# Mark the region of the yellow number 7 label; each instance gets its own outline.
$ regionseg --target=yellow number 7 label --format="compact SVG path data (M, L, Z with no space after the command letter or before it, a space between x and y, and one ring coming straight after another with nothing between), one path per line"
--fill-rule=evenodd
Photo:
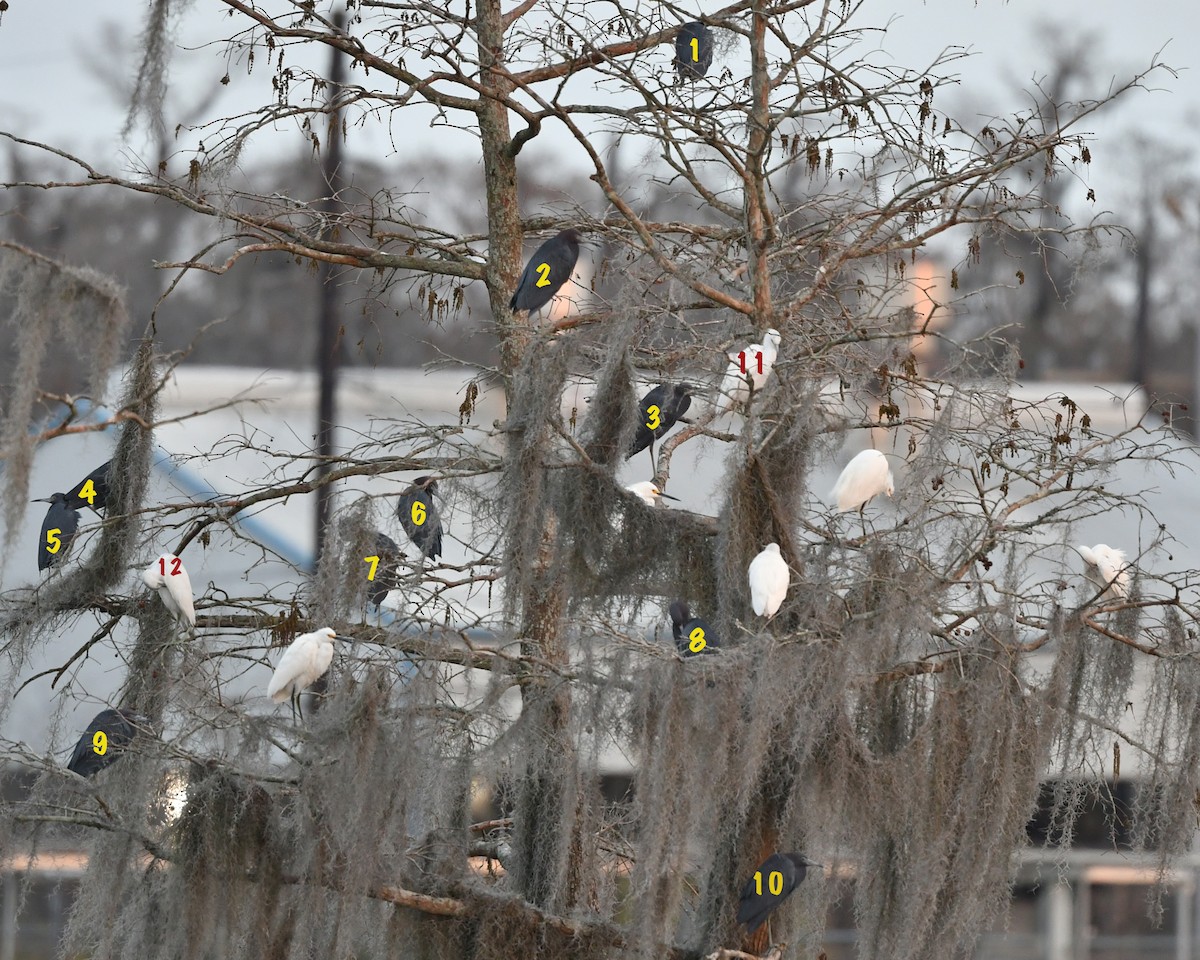
M368 580L373 581L375 577L380 558L378 555L375 555L363 558L365 562L370 564L370 569L368 575Z

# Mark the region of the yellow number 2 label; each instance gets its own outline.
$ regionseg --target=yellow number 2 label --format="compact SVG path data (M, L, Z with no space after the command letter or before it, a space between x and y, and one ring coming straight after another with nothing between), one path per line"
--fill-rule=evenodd
M367 557L363 558L363 561L370 564L370 569L368 575L368 580L373 581L375 577L377 568L381 558L377 555Z
M698 62L699 56L698 44L699 44L698 38L692 38L690 42L692 50L692 56L693 62Z
M706 641L703 628L697 626L689 633L689 650L693 653L700 653L706 646Z
M426 519L426 505L420 501L414 501L411 510L411 518L413 523L418 526L422 526Z
M97 494L93 482L90 478L80 490L77 496L82 499L86 499L90 505L94 506L94 501Z
M61 528L52 528L46 532L47 544L46 549L49 554L56 554L61 547L61 541L57 534L62 533Z
M535 285L540 288L551 284L549 277L551 270L549 263L542 263L535 268L539 274L539 278Z
M98 730L93 736L93 751L98 755L103 755L107 752L108 746L108 739L106 733L102 730Z
M648 418L646 424L647 428L652 431L657 429L661 426L660 411L659 405L650 405L647 409Z

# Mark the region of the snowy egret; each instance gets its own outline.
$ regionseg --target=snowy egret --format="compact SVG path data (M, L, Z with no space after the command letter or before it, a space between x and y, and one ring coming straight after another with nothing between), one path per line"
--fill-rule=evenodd
M78 510L85 506L100 514L105 510L109 493L109 473L112 461L110 460L94 470L66 493L69 506Z
M757 394L765 385L768 380L778 353L781 340L779 332L773 328L768 330L762 343L752 343L737 354L732 356L720 387L720 396L717 401L717 410L727 410L747 403L753 393Z
M526 265L510 302L510 308L516 311L522 310L536 312L552 300L562 286L570 279L579 256L580 234L572 228L562 231L539 246Z
M687 412L691 403L691 384L684 382L673 384L660 384L649 391L641 400L637 430L626 459L631 458L644 449L650 448L652 458L654 442L664 436Z
M748 570L748 577L751 594L752 607L755 614L769 619L775 615L787 594L790 582L790 569L782 557L778 543L769 543L752 561Z
M77 743L66 769L85 777L90 777L116 761L126 751L139 729L149 730L151 722L148 718L129 709L105 709L95 717Z
M1127 599L1130 577L1130 567L1125 563L1125 552L1101 543L1091 547L1079 546L1077 550L1085 562L1085 575L1090 582L1105 589L1098 600Z
M195 615L193 593L190 578L180 558L171 553L164 553L151 563L142 573L142 578L146 586L156 591L163 604L179 624L191 629L195 627Z
M678 498L663 493L653 481L641 481L626 486L625 490L634 494L649 506L653 507L657 505L659 499L678 501Z
M51 567L60 564L70 551L77 533L79 522L79 511L71 507L65 494L57 492L48 497L32 501L51 504L43 521L38 549L38 571L44 571Z
M878 450L864 450L857 455L844 467L829 496L835 502L839 512L846 512L862 507L873 498L882 493L892 496L894 492L894 479L885 455Z
M378 609L391 591L397 586L397 560L401 555L399 547L392 539L381 532L376 531L374 544L376 564L368 574L369 581L367 591L368 602Z
M310 685L326 673L331 663L333 655L333 640L337 638L334 629L326 627L314 632L298 636L283 654L267 687L267 695L276 702L282 702L290 697L295 710L299 713L299 695Z
M707 622L699 618L691 617L688 603L678 600L670 603L669 614L672 624L672 634L676 647L683 656L693 656L719 648L720 642Z
M809 866L823 866L800 853L772 853L758 868L743 888L739 901L737 916L738 923L745 925L749 933L756 931L768 918L794 891L805 878Z
M437 479L422 475L401 495L397 509L397 516L404 530L425 557L436 559L440 557L442 546L442 525L439 512L433 501L433 496L437 491Z
M708 27L698 21L685 24L678 31L675 42L676 55L675 60L677 70L681 80L695 80L704 76L710 67L713 56L713 41L712 34Z

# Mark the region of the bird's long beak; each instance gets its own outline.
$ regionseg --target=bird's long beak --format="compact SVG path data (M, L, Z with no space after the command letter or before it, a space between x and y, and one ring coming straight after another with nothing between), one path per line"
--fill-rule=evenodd
M679 498L677 498L660 491L660 497L670 500L674 501L679 502Z
M49 503L53 502L52 498L39 498L29 501L32 503L44 502Z
M331 628L330 635L331 633L331 638L337 638L337 634Z

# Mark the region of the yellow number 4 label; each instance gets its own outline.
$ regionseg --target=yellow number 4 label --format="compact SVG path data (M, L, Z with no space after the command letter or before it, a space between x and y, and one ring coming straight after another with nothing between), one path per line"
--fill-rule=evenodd
M535 268L539 274L539 278L535 285L540 288L551 284L549 277L551 270L549 263L542 263Z
M55 554L61 549L61 540L57 535L62 532L60 528L52 528L46 532L47 544L46 549L48 553Z
M94 501L97 494L92 480L88 479L84 485L80 490L78 494L79 498L88 500L89 505L94 506Z
M93 737L93 749L96 754L102 756L107 752L108 746L108 739L106 733L101 730L97 730Z
M377 555L367 557L363 558L365 562L370 564L370 569L368 575L368 580L373 581L375 577L377 568L381 558Z
M647 428L651 430L656 430L660 427L661 423L660 415L661 411L659 405L650 405L647 409L648 419L646 423Z
M420 501L414 501L411 510L411 518L413 523L418 526L422 526L426 519L426 505Z
M706 646L706 641L703 628L697 626L689 633L689 650L693 653L700 653Z

